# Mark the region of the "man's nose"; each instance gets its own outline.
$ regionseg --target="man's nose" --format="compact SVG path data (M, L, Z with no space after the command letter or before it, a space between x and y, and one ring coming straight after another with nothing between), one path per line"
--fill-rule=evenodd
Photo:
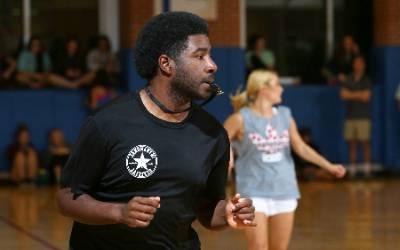
M211 57L208 61L207 69L207 73L215 73L217 71L218 67L212 59Z

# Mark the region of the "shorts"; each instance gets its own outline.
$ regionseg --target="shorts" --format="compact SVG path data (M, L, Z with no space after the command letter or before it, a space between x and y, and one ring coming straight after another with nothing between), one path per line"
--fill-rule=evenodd
M371 128L371 124L370 120L366 119L354 119L350 120L346 120L345 123L344 132L344 136L347 141L351 140L362 141L369 141L370 139Z
M298 204L297 199L292 199L280 200L268 198L258 197L252 197L253 205L255 207L255 211L264 213L267 216L272 216L283 213L290 213L295 211L297 207Z

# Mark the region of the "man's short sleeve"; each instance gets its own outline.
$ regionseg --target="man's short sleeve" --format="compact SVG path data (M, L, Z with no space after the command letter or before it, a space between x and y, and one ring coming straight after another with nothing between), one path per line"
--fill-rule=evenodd
M77 142L73 149L72 153L64 168L63 169L61 179L61 187L70 187L73 194L74 192L74 198L85 193L91 194L95 189L99 182L105 165L106 153L105 141L100 132L93 118L89 117L82 128Z
M216 165L215 165L213 169L210 173L208 177L206 191L206 196L208 200L212 201L225 200L225 190L227 179L228 167L230 156L230 146L228 137L225 135L220 147L223 149L222 154Z
M225 200L226 194L225 190L227 178L228 166L230 155L230 150L229 141L227 138L225 144L220 147L223 154L218 160L216 164L211 171L208 176L206 188L201 200L199 210L200 211L199 218L203 225L206 225L208 228L211 224L211 221L214 214L215 208L220 200Z

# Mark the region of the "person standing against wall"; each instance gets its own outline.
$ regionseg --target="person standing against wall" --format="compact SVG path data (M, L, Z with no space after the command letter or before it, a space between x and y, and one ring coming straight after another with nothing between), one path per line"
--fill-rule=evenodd
M345 102L346 113L344 127L344 135L349 147L349 171L350 177L354 176L357 171L357 150L359 145L362 145L363 159L363 166L364 174L368 177L371 173L371 147L370 143L371 123L371 116L370 105L372 84L369 78L366 74L366 63L363 56L356 56L353 61L353 72L342 83L340 94L341 99Z

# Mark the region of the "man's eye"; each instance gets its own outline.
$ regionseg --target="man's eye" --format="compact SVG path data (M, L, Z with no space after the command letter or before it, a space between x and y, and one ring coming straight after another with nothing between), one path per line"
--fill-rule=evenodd
M197 56L197 58L201 60L205 57L203 55L201 55Z

